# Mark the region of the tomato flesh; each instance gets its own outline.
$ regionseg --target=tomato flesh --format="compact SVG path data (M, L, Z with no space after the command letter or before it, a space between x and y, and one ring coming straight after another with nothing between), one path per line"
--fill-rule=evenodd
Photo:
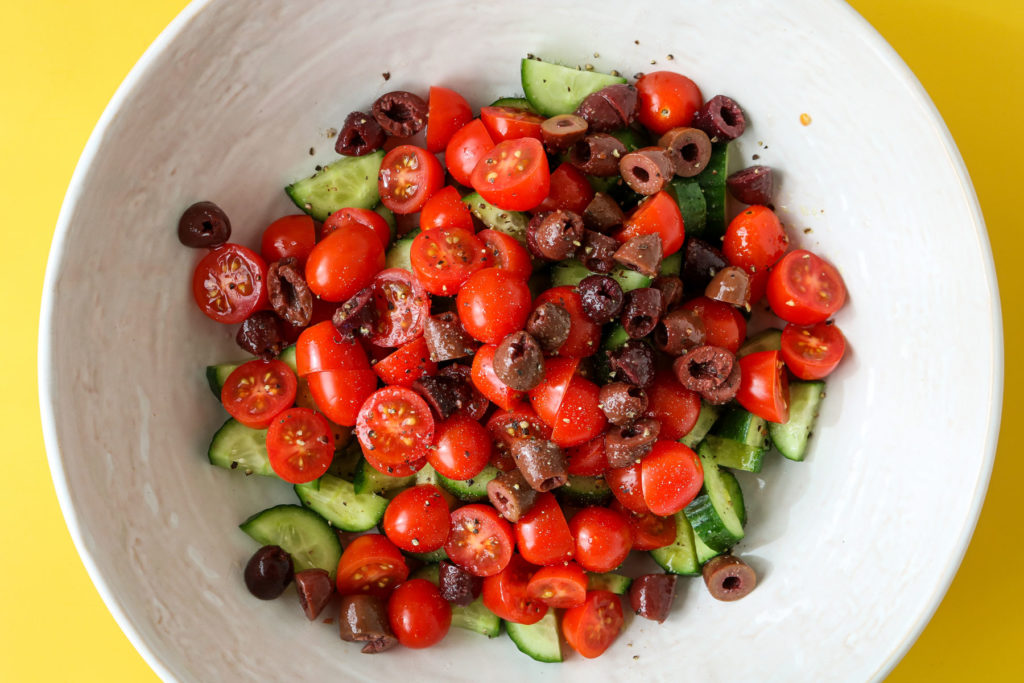
M528 625L538 622L547 612L549 606L538 600L531 599L528 592L529 580L538 569L530 564L521 556L517 554L512 556L509 563L501 572L485 578L481 595L483 603L490 611L506 621Z
M648 551L671 545L675 540L677 530L675 516L660 516L649 513L639 513L630 511L615 499L610 507L623 515L629 526L632 537L633 550Z
M641 472L641 463L635 463L627 467L610 469L605 473L605 479L615 498L624 508L637 513L650 513L643 495Z
M291 406L295 400L298 385L296 376L289 366L278 360L253 360L243 364L230 373L222 387L221 398L223 406L231 416L246 426L257 429L267 428L275 417Z
M388 152L383 159L378 178L378 185L381 201L387 208L397 214L411 214L420 211L431 196L444 185L444 169L435 156L426 150L415 146L406 144L398 146Z
M585 601L582 605L568 609L563 616L562 625L562 632L570 646L586 658L596 658L608 649L617 637L624 623L624 615L619 597L610 591L598 590L588 592Z
M314 294L329 302L344 302L369 284L377 272L383 269L385 264L384 249L378 236L373 230L359 223L352 223L344 230L335 231L315 245L306 263L305 273L307 283Z
M311 373L304 378L317 408L331 421L344 426L352 426L356 424L361 406L373 394L377 387L377 377L371 369L363 370L329 370Z
M356 434L364 453L371 452L376 459L387 464L409 463L423 458L427 451L426 446L432 442L435 428L433 417L428 406L418 394L404 387L387 387L377 391L367 399L361 408L356 422Z
M703 97L697 85L684 75L668 71L656 71L646 74L637 80L636 87L638 92L639 108L638 118L645 127L660 135L675 127L689 126L697 112L703 104Z
M410 259L414 274L426 290L432 294L443 296L452 296L459 292L471 275L489 265L488 253L483 244L471 231L460 228L441 228L422 232L414 238L410 253Z
M525 280L529 279L533 272L533 268L530 253L520 242L510 235L491 229L486 229L477 233L477 237L482 241L490 256L490 262L493 266L501 268L510 272Z
M429 349L423 337L419 337L404 345L378 362L373 367L373 371L388 385L408 386L421 377L435 374L437 370L437 364L430 359Z
M487 129L492 139L498 143L519 138L530 137L541 140L541 126L546 118L527 110L501 106L487 106L480 109L480 117Z
M571 380L553 425L551 440L563 448L580 445L600 436L607 426L607 420L600 406L599 396L600 388L592 382L579 375L574 375Z
M534 301L534 309L545 303L554 303L559 305L569 313L571 322L569 335L565 342L556 350L556 355L578 358L587 357L596 353L600 347L601 326L589 320L584 313L582 300L575 288L567 286L559 286L547 290L538 295Z
M413 579L398 586L392 594L388 602L388 615L391 629L400 644L405 647L413 649L427 648L440 642L448 632L452 622L452 610L450 605L441 595L438 587L424 579Z
M271 467L280 478L292 484L300 484L312 481L326 473L333 459L335 446L332 428L324 416L308 408L297 407L286 410L277 416L270 425L266 440L268 455Z
M386 598L396 586L408 577L409 569L399 549L382 534L369 534L353 539L345 549L339 561L336 577L336 585L339 595L368 594Z
M325 321L304 329L296 343L296 365L299 377L303 377L315 372L338 370L369 370L370 366L365 352L358 342L343 337L330 321Z
M826 377L837 367L845 352L846 345L844 336L836 325L822 322L811 326L801 326L790 323L783 330L781 342L781 356L789 370L800 379L809 380L817 380Z
M741 383L735 399L750 412L771 422L784 423L789 420L789 401L788 376L779 351L772 350L752 353L739 359L741 374Z
M655 374L655 379L647 390L649 408L644 415L657 419L660 425L659 438L673 440L680 439L690 432L696 424L701 408L701 402L699 394L684 387L672 373L667 371L660 371Z
M552 608L569 608L581 605L585 602L588 579L583 569L576 562L569 562L563 565L542 567L532 576L527 586L527 594L530 599L540 601Z
M625 242L634 237L649 234L657 234L661 238L663 253L666 257L677 252L683 246L685 235L684 223L678 204L670 194L664 190L655 194L641 204L627 217L623 227L614 237L621 242Z
M734 353L738 351L746 336L747 328L746 321L736 308L722 302L701 296L687 302L683 305L684 309L694 312L701 318L705 329L705 344L722 347Z
M472 174L480 161L495 145L482 121L478 119L474 119L457 131L452 137L445 149L445 162L449 173L460 184L467 187L472 186Z
M474 228L472 216L468 207L462 200L458 190L452 186L447 186L435 193L426 203L420 213L419 224L421 230L427 230L439 228L460 228L472 232Z
M321 231L321 239L338 230L344 230L355 224L359 224L370 229L378 237L384 249L387 249L391 240L391 228L387 221L376 211L352 207L345 207L334 212L324 221Z
M235 244L226 244L207 253L197 265L193 275L193 294L199 308L211 319L226 324L240 324L255 311L266 307L268 299L266 280L267 265L261 257L248 248Z
M541 383L528 392L530 403L537 416L549 427L555 426L557 421L557 415L573 377L579 364L579 360L575 358L550 358L545 361L544 375Z
M287 257L292 257L296 259L300 268L304 265L315 244L316 238L315 226L312 218L305 214L285 216L276 220L265 229L261 239L261 255L265 262L269 264Z
M484 396L504 410L513 411L525 407L524 394L514 390L503 383L494 372L493 363L494 355L497 345L489 344L481 347L474 353L471 375L473 384L479 391Z
M773 269L768 279L767 298L773 312L787 322L802 325L808 325L824 321L836 313L844 304L847 296L845 285L837 269L830 263L806 250L797 250L785 255Z
M508 566L512 558L515 543L511 525L498 514L492 506L484 504L469 504L452 511L450 517L450 532L444 547L450 560L468 572L476 576L489 577L497 574Z
M418 281L407 270L400 268L393 268L380 271L374 278L371 286L375 316L368 339L372 343L381 347L397 347L408 343L422 335L426 320L429 316L430 299Z
M582 215L595 193L587 178L569 163L562 163L551 173L549 195L533 210L537 213L559 210L568 210Z
M543 146L538 139L527 137L500 142L479 161L471 176L472 186L485 200L501 209L515 211L528 211L539 205L550 191L550 174L546 155Z
M573 537L561 507L552 493L546 492L538 495L533 505L520 518L514 526L517 547L524 560L532 564L544 566L563 563L573 557Z

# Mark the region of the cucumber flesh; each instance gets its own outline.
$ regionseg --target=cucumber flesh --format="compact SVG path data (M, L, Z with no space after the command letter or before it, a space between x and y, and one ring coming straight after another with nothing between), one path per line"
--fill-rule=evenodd
M628 591L633 579L629 577L619 574L610 572L606 573L588 573L588 591L599 590L603 590L611 592L617 595L625 595Z
M321 516L309 509L296 505L278 505L255 514L240 525L242 530L261 545L277 545L290 554L296 572L319 567L329 572L330 576L334 577L343 550L336 532Z
M362 532L373 528L382 520L388 503L387 499L373 493L357 493L352 483L325 473L320 479L308 483L295 485L294 489L302 504L316 512L337 528L350 532Z
M399 488L403 488L412 484L415 479L415 475L403 477L395 477L380 472L363 459L358 466L353 479L354 491L358 494L376 493L381 494Z
M707 167L696 178L704 195L707 213L704 233L692 235L708 241L713 242L724 235L727 224L726 215L726 181L728 173L728 166L729 148L728 143L715 143L712 147L712 152ZM692 234L687 226L687 236Z
M233 418L229 418L213 436L208 451L208 457L211 464L222 468L241 471L247 474L256 474L264 476L277 476L270 464L266 446L267 430L258 430L245 426Z
M207 381L212 392L218 400L220 400L222 388L229 375L236 369L246 361L234 363L225 363L207 366L205 372Z
M625 78L593 71L586 71L528 58L521 61L521 80L526 99L537 112L547 117L575 112L585 97L607 86L626 82Z
M397 234L397 223L393 212L381 203L379 203L372 209L386 220L390 230L389 243L393 243Z
M653 560L668 573L683 575L699 575L701 571L701 566L698 560L694 533L689 521L684 513L680 511L674 515L676 526L676 537L672 544L648 552Z
M413 242L416 236L421 231L417 230L413 233L411 233L393 243L386 252L385 261L385 268L400 268L412 272L411 259L410 253Z
M825 396L825 383L820 381L791 381L789 386L790 396L790 409L788 422L782 424L770 423L768 425L772 440L777 450L788 459L801 462L806 456L808 441L818 417L821 403Z
M505 622L506 631L519 650L537 661L547 663L555 663L563 660L557 619L553 610L548 610L544 617L534 624L527 625L510 622Z
M520 212L501 209L483 199L480 194L475 192L463 197L462 201L467 204L471 212L475 216L488 228L510 235L526 246L526 236L529 219L527 214Z
M714 461L720 466L756 473L761 471L763 457L768 449L760 448L729 439L709 434L699 446L698 453Z
M704 236L707 230L707 214L708 208L707 201L699 183L694 178L676 178L670 183L682 216L686 235L700 238Z
M743 343L737 353L737 357L741 358L752 353L764 351L776 350L777 351L781 349L781 330L770 328L757 333L752 336Z
M283 362L291 368L293 372L297 373L296 347L295 344L291 344L283 349L278 355L276 359Z
M735 495L739 488L734 476L731 472L722 469L710 458L699 453L704 472L704 485L700 494L685 508L684 512L695 532L707 546L722 553L744 537L743 522L744 515L742 495L737 499Z
M352 482L360 464L363 460L361 449L357 442L349 442L336 451L334 457L327 473L335 477L343 479Z
M574 475L569 475L565 484L555 490L556 496L567 503L580 506L601 505L605 504L612 496L611 490L603 477Z
M490 638L496 637L500 634L501 620L483 604L482 597L478 597L473 602L466 606L452 605L452 617L451 626L479 633ZM425 565L411 575L410 579L421 578L431 582L435 585L439 585L439 566L435 563Z
M309 177L287 186L284 190L297 206L318 221L324 221L332 213L344 207L372 209L379 203L378 176L384 153L383 149L360 157L343 157L323 168Z
M767 421L738 406L734 406L721 416L712 429L712 433L717 436L733 440L751 446L767 449L770 445L768 433Z
M483 470L471 479L462 481L450 479L438 473L436 474L439 485L463 502L478 502L487 499L486 485L499 475L500 471L492 465L487 465Z
M722 410L721 406L712 405L702 401L701 408L697 421L692 429L679 441L692 449L696 449L699 443L703 440L714 425L718 418Z
M595 274L577 260L569 259L554 264L551 269L551 286L575 286L587 276ZM625 292L651 285L651 279L635 271L617 266L608 275L617 281Z
M679 276L681 272L683 252L679 251L662 259L659 271L659 275L664 276Z
M702 541L700 537L694 534L694 544L698 566L701 567L709 560L724 553L717 551L709 547Z
M443 560L448 560L449 558L443 547L433 551L424 553L416 553L403 551L404 554L420 562L435 565Z

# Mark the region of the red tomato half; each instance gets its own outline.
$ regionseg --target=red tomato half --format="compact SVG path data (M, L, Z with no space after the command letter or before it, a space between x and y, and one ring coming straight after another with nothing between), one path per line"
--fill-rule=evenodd
M227 324L241 323L255 311L266 307L268 299L266 280L267 265L260 256L244 246L229 243L212 250L201 259L195 269L192 282L194 298L202 312L215 321Z
M316 242L315 224L312 218L305 214L285 216L276 220L265 229L261 239L261 255L268 264L289 257L296 258L300 267L304 265Z
M783 330L781 342L781 356L789 370L798 377L805 380L815 380L824 378L832 372L841 360L845 352L845 337L836 325L822 322L811 326L800 326L789 324Z
M750 412L771 422L784 423L789 419L789 399L788 376L779 351L772 350L752 353L740 359L741 383L736 396L737 401Z
M510 471L516 467L509 450L513 441L519 438L533 438L550 439L551 429L535 413L527 407L512 412L504 410L497 411L489 419L486 426L494 445L493 456L493 464L499 469L504 472Z
M627 521L621 513L606 507L592 506L583 509L571 519L570 528L574 539L575 559L584 569L594 572L609 572L616 568L626 559L632 547L632 535Z
M617 637L624 624L624 617L620 597L608 591L598 590L589 592L583 605L571 608L565 612L562 622L562 632L570 646L586 658L595 658L604 653Z
M660 424L659 438L671 440L681 439L692 430L697 421L701 408L700 395L681 385L673 373L666 371L661 371L656 374L651 386L647 390L649 407L645 415L657 419Z
M768 281L767 296L773 312L785 321L801 325L806 325L822 322L836 313L846 301L846 288L841 276L833 265L807 250L798 250L785 255L773 269Z
M386 464L410 463L425 457L428 445L433 441L435 425L430 409L421 397L410 389L399 387L387 387L377 391L367 399L361 408L356 422L356 435L364 453L371 452L375 458Z
M388 503L382 523L386 537L399 548L408 552L428 553L442 548L449 534L450 522L450 515L447 503L438 487L432 484L422 484L401 491Z
M343 302L368 285L376 273L385 267L384 249L378 236L373 230L361 224L353 223L344 230L334 232L315 245L307 261L305 272L307 282L314 294L329 302Z
M390 477L401 478L412 476L421 470L427 463L427 459L424 457L414 461L406 463L400 463L392 465L380 461L376 459L373 453L363 453L363 457L369 465L382 474Z
M607 426L607 420L599 405L600 388L592 382L579 375L574 375L571 380L555 420L552 431L552 441L564 448L580 445L600 436Z
M533 210L537 213L559 210L567 210L581 215L595 195L593 188L585 176L569 163L562 163L551 173L549 195Z
M539 418L546 424L553 427L567 390L579 364L579 360L575 358L550 358L545 361L544 376L542 382L528 392L531 405Z
M474 355L471 375L473 384L479 391L484 396L504 410L511 411L518 410L525 407L524 401L525 395L508 387L496 375L493 368L494 353L497 347L492 343L479 348Z
M492 456L492 440L486 428L477 421L465 415L457 413L435 427L435 448L428 450L427 457L430 464L438 473L450 479L463 481L471 479L481 472L490 461Z
M488 267L471 274L457 294L457 310L463 326L472 337L487 344L497 344L509 334L523 328L530 313L531 294L526 280L511 272L500 268Z
M493 140L498 143L508 140L529 137L541 140L541 124L545 121L544 117L527 110L510 107L498 106L487 106L480 109L480 117Z
M492 265L510 272L525 280L529 279L532 274L533 268L530 253L520 242L510 235L491 229L485 229L475 235L482 241L490 256Z
M479 161L471 176L472 186L485 200L504 210L527 211L536 207L548 195L550 187L550 174L546 154L540 141L534 138L520 138L499 143Z
M548 607L543 602L529 598L528 589L529 581L537 569L517 554L512 556L508 565L499 573L485 578L481 595L483 603L494 614L507 621L529 625L537 622L546 614Z
M246 426L256 429L266 429L275 417L294 404L297 391L297 377L288 365L278 360L253 360L243 364L230 373L222 387L221 398L224 407L231 416Z
M428 104L428 119L426 137L427 149L432 153L442 152L456 132L472 120L472 110L466 99L454 90L438 86L432 86L429 91Z
M513 556L514 540L511 525L498 514L489 504L470 504L456 509L450 513L451 526L445 550L450 560L468 572L476 576L489 577L497 574L508 566Z
M675 516L660 516L649 513L638 513L630 511L616 499L609 506L623 515L629 526L632 536L634 550L647 551L665 547L672 544L675 540L677 530Z
M566 453L567 463L567 470L570 475L587 476L601 476L608 470L608 463L606 458L604 437L600 436L584 444L569 448Z
M641 462L641 473L643 497L647 506L653 514L664 516L672 515L681 510L693 500L699 492L703 483L703 468L697 455L688 447L683 444L672 441L658 440Z
M452 296L459 292L471 275L489 265L488 253L483 244L471 231L460 228L440 228L422 232L414 238L410 252L410 260L413 271L426 290L432 294L443 296Z
M575 562L569 562L563 565L541 567L529 581L527 588L527 594L530 599L542 602L553 608L569 608L581 605L585 602L588 582L588 577L582 568Z
M641 470L641 463L635 463L629 467L609 469L605 475L605 479L615 498L624 508L637 513L650 513L644 498L642 485Z
M439 228L460 228L473 233L474 227L471 213L467 205L463 202L459 193L454 186L447 186L435 193L426 203L420 213L419 224L421 230L427 230Z
M365 352L357 341L344 338L330 321L325 321L304 329L296 343L296 365L299 377L303 377L315 372L334 370L370 370L370 365Z
M569 526L559 504L552 493L539 493L534 503L514 526L517 548L524 559L532 564L539 565L547 565L560 564L572 558L574 545Z
M450 605L441 595L438 587L425 579L412 579L401 584L393 592L388 602L388 615L391 629L400 644L405 647L413 649L427 648L440 642L448 632L452 618L452 610Z
M782 225L775 213L766 206L754 205L744 210L733 219L727 227L722 246L722 250L730 264L744 268L749 271L754 272L765 269L775 264L784 254L788 245L788 238Z
M476 119L465 125L453 135L445 150L445 163L450 174L459 184L467 187L472 186L472 175L475 168L481 160L495 145L482 121Z
M334 455L334 440L333 431L327 419L320 414L308 408L296 407L287 410L275 417L269 428L266 440L269 462L275 473L282 479L293 484L307 483L318 478L328 470Z
M685 235L683 219L678 205L674 198L666 191L660 191L644 201L627 217L622 229L613 236L620 242L625 242L634 237L647 234L658 234L662 240L663 255L668 256L678 251L683 246Z
M643 75L636 83L639 102L639 120L647 128L660 135L675 127L689 126L697 112L703 104L703 97L697 85L690 79L678 73L666 71L656 71Z
M382 204L397 214L411 214L420 211L430 197L444 185L444 169L436 157L425 149L411 145L400 145L387 153L383 159L378 178L378 187Z
M386 598L396 586L408 577L409 570L399 549L383 535L369 534L353 539L345 549L339 561L336 577L336 587L340 595L369 594Z
M330 370L311 373L304 378L308 386L316 407L331 421L344 426L355 426L361 406L377 388L377 377L371 369L363 370Z
M569 337L557 350L556 355L580 358L592 355L598 351L601 332L601 326L594 323L587 318L583 312L582 300L575 288L568 286L559 286L546 290L536 297L534 304L534 309L544 303L554 303L563 307L569 314L571 319Z
M422 336L401 347L374 365L373 370L386 384L408 387L416 380L424 376L436 374L437 364L430 359L429 350Z
M324 222L321 231L321 239L340 229L344 230L353 224L360 224L372 230L381 242L384 249L388 248L391 238L391 228L387 221L380 214L373 210L350 207L346 207L333 212Z
M371 286L375 311L374 322L367 339L376 346L385 347L397 347L405 344L422 335L425 323L430 313L430 300L420 283L410 272L402 268L391 268L379 272L374 278Z
M684 303L682 308L695 312L702 320L705 330L705 343L711 345L722 347L736 353L746 337L747 326L746 321L736 308L722 302L701 296Z

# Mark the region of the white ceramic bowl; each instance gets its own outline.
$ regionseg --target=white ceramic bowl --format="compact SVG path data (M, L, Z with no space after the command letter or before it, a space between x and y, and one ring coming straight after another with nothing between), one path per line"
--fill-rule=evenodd
M92 578L125 632L161 677L184 680L314 680L422 677L565 680L861 680L883 677L922 629L956 572L983 499L995 448L1002 384L1002 338L995 276L985 229L967 173L945 126L915 78L882 39L846 5L834 0L551 3L537 0L502 3L435 1L259 3L214 0L194 3L162 34L119 89L87 145L63 206L47 272L40 338L41 402L50 464L66 519ZM809 459L801 464L772 459L760 476L742 477L749 507L748 535L739 548L761 575L757 591L734 605L712 601L699 580L683 580L674 613L663 627L636 619L609 652L596 662L574 657L562 666L535 664L508 642L456 631L438 648L367 657L339 641L334 627L306 621L292 598L264 604L249 597L239 577L254 545L235 525L269 503L291 501L289 487L212 468L205 461L207 441L222 417L204 382L203 365L236 356L231 330L208 321L193 304L188 283L197 255L177 244L174 224L191 201L212 198L231 215L236 240L253 244L269 220L294 210L280 188L334 155L325 131L387 90L446 84L480 104L518 91L518 59L526 53L627 73L666 67L691 75L709 95L728 92L744 106L752 124L736 146L743 164L756 155L783 173L777 204L797 243L818 250L839 265L852 297L837 319L850 341L849 355L833 378Z

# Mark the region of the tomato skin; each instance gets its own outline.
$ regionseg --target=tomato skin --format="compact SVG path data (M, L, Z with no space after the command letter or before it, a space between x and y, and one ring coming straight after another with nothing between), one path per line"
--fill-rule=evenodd
M287 257L292 257L296 258L300 267L304 265L316 242L316 235L314 222L311 217L305 214L283 216L274 221L265 229L261 238L261 255L265 262L269 264Z
M312 373L304 377L317 408L330 420L340 425L352 427L356 424L360 409L366 399L373 394L377 387L377 378L371 369L364 370L330 370Z
M328 320L307 328L301 333L296 343L296 364L300 378L315 372L335 370L369 370L370 366L365 352L359 343L351 339L345 339Z
M684 222L678 205L673 197L664 190L655 194L643 202L627 217L621 230L612 236L623 243L634 237L647 234L658 234L662 240L663 255L668 256L678 251L683 245L685 237Z
M445 149L445 163L450 174L459 184L468 187L472 186L472 173L479 162L495 145L482 121L476 118L464 126L454 134Z
M539 418L549 427L553 427L556 423L558 413L570 384L579 364L579 360L575 358L567 358L557 357L545 360L544 376L542 382L528 392L530 403Z
M556 350L556 355L581 358L595 354L598 350L600 345L601 326L592 322L584 315L582 301L575 288L568 286L559 286L546 290L536 297L534 304L534 309L545 303L554 303L563 307L569 314L571 319L569 336L563 344Z
M481 240L489 254L491 264L495 267L501 268L527 281L532 274L533 268L530 253L520 242L510 235L491 229L486 229L477 233L477 237Z
M334 438L332 429L326 418L322 415L308 408L297 407L288 409L276 416L269 427L266 442L271 467L280 478L292 484L303 484L317 479L328 470L334 455Z
M788 376L779 351L772 350L752 353L739 359L741 374L741 383L735 399L746 409L770 422L785 423L789 418L789 397Z
M660 135L675 127L689 126L703 103L703 97L697 85L690 79L678 73L666 71L655 71L644 75L635 83L638 91L639 107L638 118L645 127Z
M386 387L375 392L363 403L356 421L356 435L364 454L371 451L375 458L386 464L410 463L425 458L426 446L432 442L435 428L433 416L428 406L418 394L404 387Z
M600 388L592 382L579 375L574 375L571 380L553 426L551 440L561 447L566 448L583 444L601 435L607 426L607 420L599 405Z
M527 586L527 594L530 599L540 601L552 608L569 608L581 605L585 602L588 578L583 569L576 563L571 561L563 565L541 567L530 580Z
M488 577L498 574L508 566L513 557L515 542L511 525L496 512L494 508L486 504L469 504L456 509L450 513L451 526L448 539L445 545L445 550L451 561L475 576Z
M346 229L332 233L315 245L307 261L305 270L306 280L314 294L329 302L343 302L368 285L376 273L385 267L384 250L376 233L362 224L353 223Z
M541 566L559 564L571 559L573 555L573 537L561 507L552 493L546 492L538 495L533 505L519 520L514 526L517 547L524 560L532 564Z
M388 249L391 239L391 228L387 221L378 213L372 210L353 207L340 208L333 213L325 220L321 229L321 239L340 229L346 229L353 224L358 223L372 230L381 242L384 249Z
M703 470L700 460L694 451L683 444L674 441L658 440L641 462L641 475L643 496L647 506L653 514L664 516L672 515L686 507L698 494L703 483Z
M413 272L425 290L435 295L450 296L461 290L472 274L490 265L487 251L482 243L471 231L460 228L439 228L422 232L415 237L410 252L410 259Z
M622 514L629 526L632 537L632 546L634 550L643 551L649 551L671 545L675 540L677 528L675 516L660 516L649 513L637 513L629 510L616 500L611 503L610 508Z
M402 346L374 365L373 370L386 384L408 387L416 380L424 376L436 374L437 364L430 359L429 350L422 336Z
M392 499L386 508L382 525L387 538L399 548L408 552L431 552L443 547L449 532L450 522L448 505L440 490L432 484L423 484L403 490Z
M344 550L338 564L336 576L336 587L340 595L367 594L387 598L393 589L408 577L409 569L399 549L382 534L368 534L354 538Z
M754 205L748 207L734 218L727 227L722 246L722 251L731 265L739 266L754 272L774 265L784 254L788 246L788 238L782 225L775 213L766 206Z
M790 323L783 330L781 344L781 356L786 365L793 374L802 380L817 380L828 376L836 367L844 356L846 344L844 336L836 325L822 322L811 326L801 326Z
M595 658L604 653L616 639L624 624L624 615L619 597L610 591L599 590L588 592L584 604L565 611L562 622L562 632L570 646L586 658Z
M434 154L444 151L452 137L456 132L473 119L472 109L467 100L459 93L451 89L438 86L430 86L428 101L428 119L426 137L427 150Z
M736 308L725 303L701 296L684 303L682 307L695 313L701 318L705 328L705 343L711 345L722 347L734 353L738 351L746 337L747 329L746 321Z
M458 292L456 301L459 317L466 331L474 338L486 344L498 344L509 334L523 328L530 313L531 294L526 280L509 271L500 268L488 267L473 273Z
M501 209L515 211L528 211L537 207L550 191L550 173L546 155L542 143L534 138L527 137L500 142L480 159L471 176L472 187L487 201Z
M435 448L429 449L427 455L428 461L438 473L450 479L463 481L474 478L491 460L493 447L490 435L486 428L477 421L463 414L456 413L435 428Z
M498 143L519 138L530 137L542 140L541 131L541 124L545 121L544 117L527 110L501 106L487 106L480 109L480 117L493 140Z
M585 176L569 163L562 163L551 173L549 195L533 210L538 213L560 210L567 210L581 215L594 196L595 191Z
M537 622L548 612L548 607L542 602L531 599L528 594L528 586L530 578L537 571L537 567L530 565L520 554L514 554L507 565L501 572L484 579L481 597L484 605L492 612L501 618L511 622L529 625Z
M566 453L567 463L567 470L570 475L589 476L601 476L609 469L605 451L605 443L602 435L586 443L569 448Z
M493 453L493 464L503 472L512 471L516 466L509 452L512 442L518 438L533 438L549 439L551 434L550 427L544 423L534 411L527 407L514 411L501 410L494 413L489 419L486 425L494 446Z
M632 547L632 536L628 523L623 515L609 508L592 506L583 509L573 517L569 525L574 541L576 561L586 570L594 572L608 572L621 565L628 555Z
M412 579L399 585L391 595L387 607L391 629L401 645L413 649L427 648L440 642L449 631L452 618L451 606L444 600L436 586L425 579Z
M701 408L700 395L688 389L680 384L677 378L670 372L663 370L656 373L654 380L647 390L649 407L644 415L657 419L660 424L659 438L675 441L682 438L692 430L697 421Z
M384 156L378 178L378 186L381 202L395 214L412 214L421 210L430 197L444 185L444 169L436 157L425 149L413 145L403 144L392 149Z
M647 506L643 493L641 471L641 463L635 463L629 467L609 469L605 474L605 478L615 498L624 508L637 513L651 513Z
M363 456L367 463L380 473L390 477L401 478L410 476L415 474L423 468L428 462L425 457L409 462L390 464L380 461L371 453L364 453Z
M367 338L373 344L380 347L398 347L410 342L422 335L426 320L430 313L430 300L421 284L409 271L401 268L390 268L379 272L375 275L371 286L374 306L376 310L375 321Z
M472 382L479 392L502 409L508 411L520 410L526 406L523 393L513 390L498 379L493 368L493 360L497 344L488 344L479 348L474 355L471 373Z
M199 261L194 272L192 285L195 301L204 314L215 321L227 324L241 323L255 311L266 308L268 300L266 281L267 265L261 257L246 247L230 242L210 251Z
M231 372L222 387L221 400L224 407L231 416L246 426L256 429L263 429L269 426L276 416L292 406L295 400L298 384L296 376L289 366L276 360L255 360L246 362Z
M844 304L847 296L845 284L837 269L829 262L806 250L796 250L784 256L773 269L768 281L767 298L773 312L787 322L802 325L808 325L824 321L836 313Z
M421 230L427 230L439 228L461 228L468 231L473 232L474 226L471 213L467 205L463 202L457 189L453 186L447 186L435 193L426 203L420 213L419 224Z

